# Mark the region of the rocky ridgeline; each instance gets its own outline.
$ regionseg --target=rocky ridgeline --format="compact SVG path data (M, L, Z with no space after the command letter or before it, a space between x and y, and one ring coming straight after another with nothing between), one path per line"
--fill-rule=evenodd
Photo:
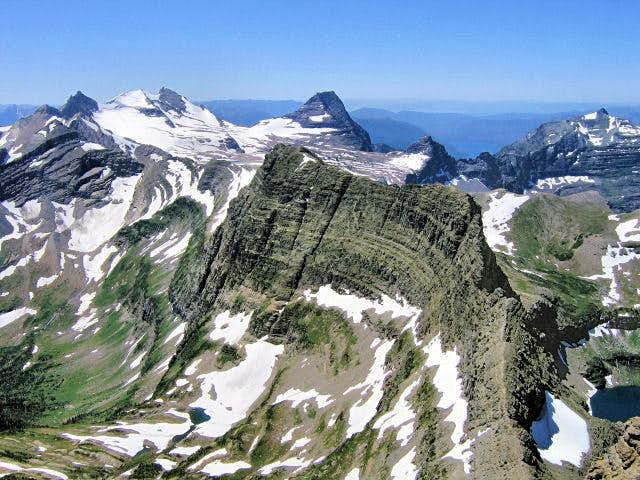
M283 306L299 297L301 291L330 283L334 288L372 297L401 295L423 310L418 329L420 338L440 332L447 346L456 347L462 358L461 370L465 395L469 400L470 426L489 429L476 442L472 463L476 478L529 478L541 467L527 429L542 402L547 369L546 361L527 325L528 316L510 288L482 234L480 209L469 196L451 187L385 186L326 165L303 149L278 145L267 157L250 185L231 204L227 218L211 239L192 255L190 264L181 266L171 291L174 305L191 323L190 330L194 336L209 312L232 307L241 294L244 309L256 309L250 328L256 336L287 337L288 326L280 315ZM419 462L435 461L424 449Z

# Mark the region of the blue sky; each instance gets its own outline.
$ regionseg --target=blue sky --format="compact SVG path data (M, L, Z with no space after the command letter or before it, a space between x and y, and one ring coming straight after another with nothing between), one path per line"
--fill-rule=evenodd
M0 30L0 103L60 103L78 88L101 102L125 90L137 88L153 91L164 85L197 100L220 98L284 98L305 99L318 90L333 89L346 98L373 99L417 99L583 101L640 103L640 45L638 33L640 2L628 0L500 1L321 1L90 1L2 0L3 21Z

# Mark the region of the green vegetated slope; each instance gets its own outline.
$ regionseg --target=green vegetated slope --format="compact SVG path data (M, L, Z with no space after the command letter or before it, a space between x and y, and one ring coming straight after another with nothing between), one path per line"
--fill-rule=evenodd
M32 299L37 308L37 314L12 327L28 332L16 345L0 347L1 370L7 380L0 392L0 431L12 431L27 427L55 427L74 422L96 422L117 418L119 413L139 402L139 390L153 390L157 378L145 380L145 374L167 354L160 341L165 336L174 317L166 291L173 272L152 261L147 254L141 253L142 247L151 236L169 230L181 233L192 228L200 228L204 221L203 209L193 200L181 198L149 218L122 229L115 238L124 255L96 290L90 309L96 308L97 323L82 332L72 329L79 316L70 300L78 293L67 285L39 288ZM145 352L139 380L126 384L133 374L129 365L133 359Z
M500 263L514 289L529 303L534 303L542 298L554 305L557 315L557 322L561 328L576 327L583 331L607 320L611 312L602 307L602 287L595 282L584 278L584 271L590 268L601 272L600 259L608 242L616 238L608 223L609 209L601 204L544 194L534 196L516 211L511 221L510 235L516 247L514 258L499 254Z
M177 310L191 321L186 340L166 378L168 386L187 362L208 346L201 340L211 313L225 309L255 311L249 330L256 336L269 335L272 341L309 345L323 340L323 335L310 326L324 320L309 321L309 313L295 302L302 291L326 284L372 298L385 294L393 297L398 293L423 310L418 329L420 337L440 332L446 348L456 348L460 355L465 397L469 399L469 426L489 428L487 434L477 439L472 464L477 478L526 478L544 471L527 430L543 401L543 390L550 382L549 359L537 342L538 334L527 313L514 294L482 236L480 207L468 196L448 186L385 186L350 174L317 160L309 161L310 152L278 145L266 158L251 184L232 203L226 220L210 239L194 239L172 282L171 297ZM380 459L366 449L368 442L359 435L342 443L322 462L300 478L338 478L347 465L362 463L369 469ZM427 412L420 416L425 438L416 463L425 466L423 478L431 478L427 471L437 472L439 460L430 449L428 435L434 436L433 418ZM340 354L332 368L349 368L349 335L333 348ZM428 406L434 395L432 387L424 384L418 397ZM339 325L328 329L337 337Z

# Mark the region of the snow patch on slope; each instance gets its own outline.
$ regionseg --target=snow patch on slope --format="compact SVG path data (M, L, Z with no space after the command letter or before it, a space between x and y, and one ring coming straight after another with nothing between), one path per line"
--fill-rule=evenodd
M260 396L264 390L275 366L277 357L283 353L284 349L283 345L274 345L261 338L257 342L245 345L246 357L239 365L224 371L215 371L197 376L202 394L200 398L189 405L194 408L203 408L210 419L196 427L195 432L206 437L216 438L226 433L236 423L246 417L251 406ZM246 380L251 377L250 383Z
M509 255L513 255L515 248L513 242L507 240L506 235L510 231L509 222L518 208L524 204L529 199L529 195L519 195L509 192L494 192L490 196L487 210L483 214L482 218L483 222L483 229L486 240L492 250L501 252Z
M472 454L471 450L472 440L461 441L465 437L464 429L467 418L467 411L468 403L464 398L462 380L459 375L458 368L460 357L457 353L455 348L450 351L443 351L439 333L435 338L430 341L423 349L427 356L426 367L438 367L432 382L441 395L437 407L446 410L451 410L444 421L454 423L454 429L450 437L454 447L443 457L449 457L463 461L465 474L470 474L470 461Z
M586 421L571 409L561 400L556 398L549 392L545 392L546 401L540 418L532 423L531 432L538 447L541 457L551 463L561 465L565 461L579 467L583 457L590 449L590 438Z

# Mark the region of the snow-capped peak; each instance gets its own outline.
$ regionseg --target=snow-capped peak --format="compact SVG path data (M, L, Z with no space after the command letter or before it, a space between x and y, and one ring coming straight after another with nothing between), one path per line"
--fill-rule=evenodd
M94 120L104 129L119 137L131 140L139 144L153 145L173 155L189 157L198 160L205 160L214 154L233 149L239 149L238 145L221 122L206 108L196 105L180 94L164 87L154 96L139 89L123 93L104 104L93 115Z
M106 105L112 105L118 107L126 107L139 109L154 108L151 99L146 92L141 89L135 89L121 94L108 101Z

